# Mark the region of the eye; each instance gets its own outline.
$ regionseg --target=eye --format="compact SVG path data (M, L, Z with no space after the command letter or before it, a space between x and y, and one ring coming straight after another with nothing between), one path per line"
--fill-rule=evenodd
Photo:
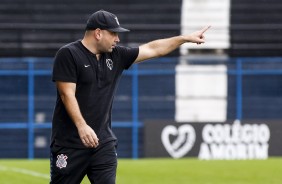
M118 33L114 32L112 32L113 37L114 36L118 36Z

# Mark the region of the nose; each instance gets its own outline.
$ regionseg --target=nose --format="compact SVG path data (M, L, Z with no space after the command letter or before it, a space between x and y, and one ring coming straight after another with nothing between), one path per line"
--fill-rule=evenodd
M117 42L120 42L119 36L117 34L116 37L115 41Z

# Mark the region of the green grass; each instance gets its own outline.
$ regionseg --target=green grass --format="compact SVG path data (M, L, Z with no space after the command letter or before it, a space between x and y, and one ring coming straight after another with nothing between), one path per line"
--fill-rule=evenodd
M271 158L267 160L256 160L234 161L201 161L196 159L186 158L184 159L141 159L137 160L125 159L119 159L119 162L117 174L117 184L198 184L282 184L282 177L281 173L282 169L282 158ZM45 184L49 182L49 160L28 160L2 159L0 162L0 184ZM81 184L89 184L90 182L85 178Z

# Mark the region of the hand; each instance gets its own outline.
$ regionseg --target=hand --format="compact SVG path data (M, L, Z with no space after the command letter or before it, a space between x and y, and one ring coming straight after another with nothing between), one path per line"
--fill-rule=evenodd
M84 145L89 148L96 148L99 144L99 139L98 139L96 134L92 128L86 124L83 125L82 125L78 128L78 132L81 140Z
M202 30L194 32L187 36L189 36L189 41L193 43L202 44L200 43L205 43L205 39L204 34L211 26L207 26L202 29Z

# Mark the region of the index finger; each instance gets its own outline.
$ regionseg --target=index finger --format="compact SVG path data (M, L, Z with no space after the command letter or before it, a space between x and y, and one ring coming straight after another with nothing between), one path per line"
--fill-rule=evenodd
M202 34L206 32L211 26L210 25L205 27L201 30L201 32Z

